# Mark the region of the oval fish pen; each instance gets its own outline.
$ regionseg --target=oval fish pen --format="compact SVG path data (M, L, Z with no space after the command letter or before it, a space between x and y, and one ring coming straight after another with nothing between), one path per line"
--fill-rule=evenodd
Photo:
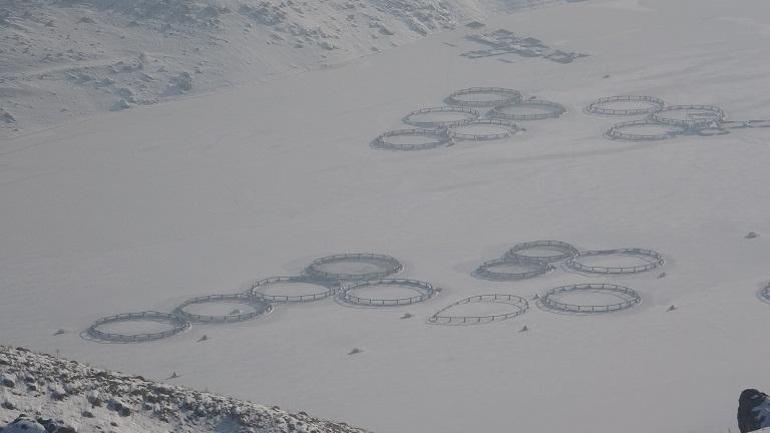
M361 254L343 254L328 256L316 259L305 269L305 275L323 281L356 281L381 279L401 271L403 267L399 261L393 257L385 255L365 253Z
M520 103L503 105L495 107L486 115L491 118L504 119L518 121L527 121L548 119L561 117L567 111L565 107L558 103L545 100L531 99ZM506 110L512 110L518 112L506 112Z
M578 313L585 314L614 312L630 308L637 304L641 303L641 298L639 294L632 289L626 287L613 284L577 284L557 287L549 290L540 298L540 304L544 309L559 312ZM569 302L564 302L559 300L562 296L577 293L598 293L606 295L618 300L616 301L600 304L589 303L581 304Z
M287 277L273 277L260 280L253 282L247 293L252 297L274 303L300 303L317 301L331 296L336 292L337 285L333 283L323 281L305 276L289 276ZM289 294L278 294L269 292L270 288L279 285L310 286L316 290L304 292L299 291Z
M527 300L519 296L507 294L489 294L469 297L448 305L437 312L428 319L428 323L434 324L451 325L474 325L510 319L524 314L528 310L529 305ZM467 304L478 304L480 303L506 304L511 307L509 311L497 312L490 314L476 314L472 315L460 314L451 314L452 309L458 309Z
M662 255L654 251L645 249L633 248L620 249L585 251L570 259L566 263L567 267L578 272L597 274L631 274L649 271L664 265L664 259ZM639 259L645 263L639 265L627 266L596 266L584 264L579 260L591 257L604 257L616 256L626 256Z
M472 276L482 279L494 281L506 281L526 279L535 277L546 273L553 268L548 263L534 260L524 260L504 257L499 259L490 260L483 263L473 271ZM519 268L505 271L507 270L494 270L507 267Z
M106 342L125 343L129 343L146 342L158 340L172 336L185 331L191 327L190 322L179 316L172 314L150 311L145 312L131 313L126 313L105 317L97 320L86 331L87 335L97 340ZM99 329L107 325L128 322L146 322L161 323L170 325L170 329L156 332L146 332L128 333L103 331Z
M426 150L444 146L450 143L450 138L446 130L440 129L433 129L416 128L412 129L404 129L389 131L382 134L374 139L371 144L372 148L390 150L411 151ZM407 140L402 139L407 138Z
M538 241L525 242L517 244L507 251L504 257L522 261L532 261L549 263L553 263L565 260L576 256L579 252L575 247L568 243L554 240L536 240ZM526 254L527 250L545 250L554 251L558 254Z
M480 113L476 110L465 107L456 107L448 106L446 107L433 107L416 110L406 115L402 120L404 123L423 128L445 128L462 125L474 121L480 117ZM456 117L452 119L428 119L420 120L421 117L432 117L432 115L438 117Z
M650 119L659 123L680 127L689 130L693 130L711 127L725 120L726 115L722 109L716 106L706 105L672 105L650 114Z
M510 121L497 119L481 119L467 123L463 125L450 128L448 132L451 140L476 141L489 141L507 138L512 136L521 130L516 124ZM464 132L462 130L479 126L484 127L488 127L498 129L498 132L488 132L480 133Z
M339 299L346 304L362 306L382 307L410 305L428 300L436 294L437 290L429 283L422 281L407 279L386 279L382 280L361 282L342 288L339 293ZM359 295L355 292L373 288L389 288L398 287L403 288L415 293L415 296L399 297L376 297Z
M447 97L445 102L449 105L473 107L493 107L521 102L522 98L521 92L511 89L496 87L472 87L455 91Z
M669 139L687 132L687 129L680 126L663 124L650 120L645 119L616 123L605 132L606 137L612 139L635 141L655 141ZM649 129L653 131L635 132L628 131L634 129Z
M272 310L272 305L267 301L244 294L230 294L226 295L213 295L197 297L188 300L181 304L174 310L174 314L179 316L192 323L229 323L245 321L270 313ZM191 307L218 303L244 305L249 311L244 312L237 308L229 313L212 315L213 314L199 314L188 311Z
M664 108L665 102L661 99L651 96L621 95L601 98L594 101L586 107L586 112L590 114L594 114L612 116L622 116L647 115L653 112L659 111ZM612 108L613 105L623 105L621 104L632 105L642 105L642 107L622 108Z

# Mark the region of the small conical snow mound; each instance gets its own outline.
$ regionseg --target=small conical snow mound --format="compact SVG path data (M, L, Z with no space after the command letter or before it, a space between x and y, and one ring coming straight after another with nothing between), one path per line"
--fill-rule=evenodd
M46 433L46 429L40 424L36 421L27 417L24 415L20 415L18 418L9 424L4 428L0 428L1 433Z

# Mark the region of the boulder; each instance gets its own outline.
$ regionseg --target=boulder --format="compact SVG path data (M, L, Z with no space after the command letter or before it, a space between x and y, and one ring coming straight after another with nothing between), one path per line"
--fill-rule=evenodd
M46 428L35 420L28 417L22 414L0 431L4 433L47 433Z

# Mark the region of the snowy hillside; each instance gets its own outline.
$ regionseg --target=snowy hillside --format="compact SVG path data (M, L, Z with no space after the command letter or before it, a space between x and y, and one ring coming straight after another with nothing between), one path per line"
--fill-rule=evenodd
M34 129L105 110L119 111L136 105L147 105L179 95L205 92L229 84L264 80L291 72L335 65L352 58L385 50L437 31L450 29L470 20L482 19L491 13L549 2L545 0L357 0L302 1L292 0L8 0L0 3L0 135L14 135L25 129Z
M43 354L37 354L24 349L0 346L0 432L4 432L3 427L22 415L53 425L46 431L62 433L113 431L132 433L178 432L257 433L362 433L365 431L345 424L316 419L303 412L290 414L275 407L270 408L224 396L146 380L142 378L95 368L75 362Z

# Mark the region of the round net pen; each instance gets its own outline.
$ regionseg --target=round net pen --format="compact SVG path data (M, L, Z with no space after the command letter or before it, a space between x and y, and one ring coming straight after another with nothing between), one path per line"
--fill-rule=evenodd
M496 87L472 87L470 88L462 89L454 92L447 97L445 101L448 105L472 107L493 107L503 105L519 103L522 99L522 94L518 91L511 89ZM486 96L492 96L492 98L483 98Z
M146 312L126 313L105 317L97 320L87 329L86 334L90 337L100 341L119 343L133 343L154 341L170 337L185 331L191 327L190 322L179 316L172 314L150 311L144 311ZM170 325L170 329L158 332L146 332L133 334L102 331L100 328L106 325L126 322L156 322Z
M651 250L635 248L585 251L570 259L566 263L567 267L578 272L596 274L634 274L649 271L657 268L663 266L664 262L663 256L657 252ZM608 256L619 255L636 257L645 262L643 264L632 266L591 266L580 262L581 259L588 257Z
M217 294L192 298L179 305L174 311L175 314L192 323L229 323L245 321L264 315L269 314L272 310L272 305L264 300L244 294L233 294L221 295ZM192 313L187 310L190 306L216 303L241 304L247 307L250 311L244 312L236 310L229 314L219 315L209 315Z
M541 120L560 117L567 111L565 107L558 103L545 100L541 100L533 99L514 104L498 106L489 111L488 117L493 118L517 121L526 121ZM528 108L534 111L530 113L508 113L504 111L508 108Z
M360 306L379 307L391 307L409 305L426 301L435 295L437 291L430 283L422 281L407 279L384 279L384 280L360 282L343 288L339 291L339 298L343 303ZM377 298L361 296L354 294L358 290L375 287L386 287L388 286L396 286L406 288L415 292L415 296L395 298Z
M449 128L448 133L451 139L457 141L488 141L509 138L521 130L514 122L497 119L479 119L457 127ZM460 129L475 126L490 126L500 129L500 132L480 133L461 132Z
M664 109L665 103L662 99L650 96L622 95L620 96L613 96L601 98L594 101L586 107L585 111L590 114L613 116L622 116L645 115ZM610 108L609 105L620 103L634 103L642 105L647 105L646 107L630 108Z
M525 260L504 257L499 259L490 260L483 263L473 271L472 276L482 279L494 281L507 281L527 279L542 275L551 270L552 266L547 263L529 259ZM507 266L513 266L522 268L522 271L513 271L495 270L495 268L501 268Z
M480 117L480 112L471 108L446 106L448 107L432 107L416 110L407 114L402 120L404 123L423 128L445 128L463 125L473 121ZM460 114L464 117L462 119L448 120L418 120L417 117L430 114L448 114Z
M377 137L372 141L371 146L376 149L387 150L410 151L415 151L433 149L438 147L445 146L450 143L450 138L445 129L436 129L415 128L395 130L386 132ZM393 138L402 138L409 137L412 142L402 142Z
M644 119L617 123L608 129L605 133L605 137L615 140L640 141L655 141L669 139L687 132L687 129L680 126L672 125L666 125L653 121ZM628 131L628 129L638 128L651 127L660 129L660 132L649 132L645 133L633 132Z
M557 287L549 290L540 298L540 304L544 309L559 312L587 314L600 313L608 313L622 310L630 308L640 303L641 299L640 295L632 289L626 287L613 284L577 284ZM600 292L612 295L620 300L616 302L601 305L589 304L581 304L562 302L557 299L562 295L580 292L589 292L593 293Z
M577 255L580 252L572 245L565 242L553 240L538 240L535 241L519 243L515 245L505 253L504 258L522 261L533 261L545 263L554 263L569 259ZM557 252L557 254L545 255L540 255L526 254L527 250L539 249L552 250Z
M282 276L267 278L253 282L247 294L255 299L260 299L272 303L303 303L316 301L324 299L334 295L338 286L334 283L326 281L320 281L315 278L311 278L307 276ZM275 285L310 285L315 286L318 290L312 293L286 294L270 294L266 292L268 288Z
M316 259L305 269L305 275L321 281L352 281L379 280L399 272L403 269L403 265L395 258L387 255L363 253L354 253L352 254L341 254L328 256ZM381 270L373 271L363 270L359 272L337 272L329 270L323 270L329 266L339 265L340 264L354 264L373 265Z
M427 319L429 324L451 325L473 325L505 320L519 316L525 313L528 309L529 305L527 300L519 296L507 294L488 294L469 297L451 304L443 308ZM501 313L484 315L473 315L451 314L451 310L455 309L463 305L472 303L487 303L506 304L512 307L510 311Z
M716 123L722 122L726 116L723 110L717 106L705 105L672 105L650 114L650 119L659 123L680 127L689 130L691 130L709 127Z

